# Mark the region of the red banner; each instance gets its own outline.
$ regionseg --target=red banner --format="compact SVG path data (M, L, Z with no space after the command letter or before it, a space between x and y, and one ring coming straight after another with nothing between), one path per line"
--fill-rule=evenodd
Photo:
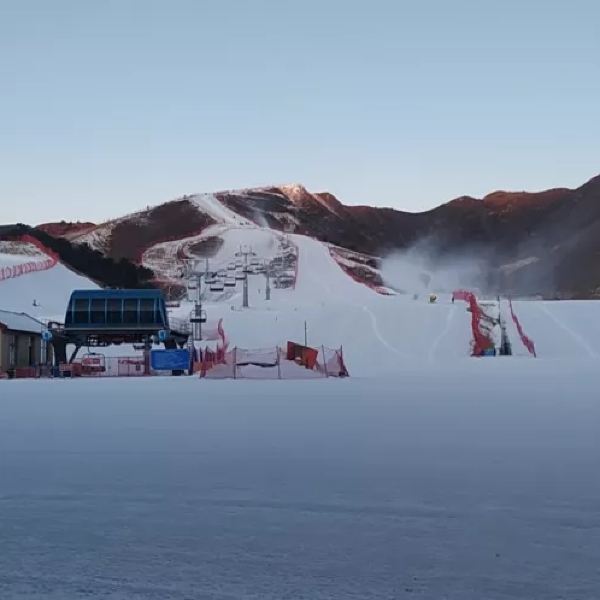
M523 344L531 354L535 357L537 357L534 343L524 332L519 320L514 311L512 301L513 300L509 299L509 304L512 318L518 331L520 337Z
M16 241L32 244L48 257L45 261L29 261L25 263L0 268L0 281L16 278L30 273L48 270L54 267L58 261L58 256L52 251L48 249L35 238L29 235L23 235Z
M468 303L471 314L471 324L473 340L473 356L482 356L488 350L494 346L493 342L485 335L481 332L480 323L482 316L482 312L473 293L466 290L456 290L452 296L453 300L457 299L462 300Z

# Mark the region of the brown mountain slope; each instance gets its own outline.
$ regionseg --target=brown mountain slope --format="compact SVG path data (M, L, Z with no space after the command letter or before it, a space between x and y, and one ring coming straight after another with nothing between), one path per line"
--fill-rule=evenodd
M452 261L453 256L470 255L485 259L486 283L489 291L569 297L595 297L600 295L600 175L577 189L559 188L536 193L496 191L480 199L460 197L427 212L411 213L367 206L346 206L330 193L311 193L300 185L277 186L215 193L207 206L203 196L189 196L109 222L87 231L74 240L87 243L111 257L137 259L145 249L161 241L178 239L197 234L223 218L221 212L265 226L313 236L341 247L378 256L420 244L434 260Z

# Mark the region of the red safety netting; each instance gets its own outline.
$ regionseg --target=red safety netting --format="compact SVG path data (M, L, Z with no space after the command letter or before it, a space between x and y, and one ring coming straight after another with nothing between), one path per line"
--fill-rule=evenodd
M132 356L106 357L100 353L84 356L69 364L61 364L59 369L62 374L74 377L127 377L142 376L151 374L147 362L143 356Z
M201 377L220 379L230 378L237 379L309 379L329 377L344 377L349 375L344 363L342 348L336 349L322 347L317 351L317 359L308 364L300 357L296 357L292 360L288 360L288 352L279 347L250 349L234 347L230 350L205 351L202 362Z
M494 347L493 341L482 332L480 326L483 314L477 302L476 296L472 292L465 290L456 290L452 295L453 300L463 300L469 305L469 309L471 313L471 325L473 340L472 356L483 356L489 349Z
M520 322L514 311L513 305L511 299L509 299L509 304L512 318L514 322L522 342L532 356L537 357L536 353L535 346L534 342L525 334Z
M28 235L22 235L17 241L32 244L48 257L44 260L38 261L30 261L10 266L0 267L0 281L11 279L35 272L44 271L52 268L58 263L58 257L55 253L44 246L35 237Z

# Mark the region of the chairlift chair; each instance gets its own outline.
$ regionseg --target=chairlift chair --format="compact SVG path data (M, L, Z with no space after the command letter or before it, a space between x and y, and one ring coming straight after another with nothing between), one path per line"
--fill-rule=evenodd
M217 292L224 291L224 285L223 281L217 281L209 287L210 291Z
M235 279L240 281L245 279L246 278L246 274L244 273L245 272L237 271L235 275Z
M225 279L224 284L226 287L235 287L236 285L236 281L234 277L227 277L229 278Z

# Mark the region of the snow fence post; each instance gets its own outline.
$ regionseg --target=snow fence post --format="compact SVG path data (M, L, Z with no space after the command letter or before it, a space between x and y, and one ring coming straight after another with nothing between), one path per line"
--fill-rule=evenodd
M276 347L277 357L277 365L278 375L278 379L279 379L283 378L281 377L280 358L280 350L279 346Z
M325 351L324 347L322 344L323 363L323 365L325 373L325 377L328 378L329 376L328 370L327 368Z

